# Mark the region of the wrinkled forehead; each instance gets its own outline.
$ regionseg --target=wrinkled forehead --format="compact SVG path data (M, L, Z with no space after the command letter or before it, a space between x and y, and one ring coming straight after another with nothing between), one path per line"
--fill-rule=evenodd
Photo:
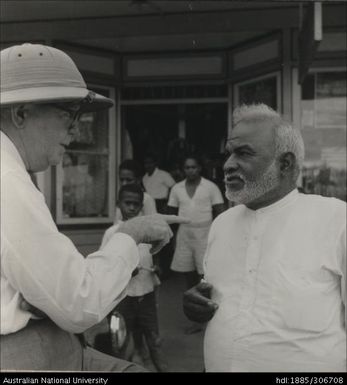
M243 121L234 126L229 137L227 141L227 149L231 147L243 145L247 145L253 147L266 147L269 149L273 149L274 147L275 131L273 125L269 125L268 122L262 121Z

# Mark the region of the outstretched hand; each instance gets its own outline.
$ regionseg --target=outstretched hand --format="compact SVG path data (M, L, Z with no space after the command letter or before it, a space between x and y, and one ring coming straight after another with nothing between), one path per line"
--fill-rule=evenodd
M133 238L137 244L142 243L152 244L151 253L154 254L159 252L170 240L173 234L169 225L172 224L186 224L190 222L190 220L186 218L174 215L170 215L154 214L155 215L142 216L133 218L121 224L117 232L119 232L127 234Z

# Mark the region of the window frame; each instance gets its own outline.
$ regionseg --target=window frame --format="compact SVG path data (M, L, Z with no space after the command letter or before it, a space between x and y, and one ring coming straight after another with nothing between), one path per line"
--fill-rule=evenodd
M55 217L57 225L72 225L95 224L100 224L113 223L115 212L116 198L115 200L116 178L114 170L116 166L116 152L117 148L116 137L116 126L117 118L116 114L117 108L116 104L108 110L108 174L107 172L108 180L108 215L104 217L97 217L93 216L87 217L74 217L72 218L63 216L63 167L62 162L56 166L55 189ZM99 90L107 90L110 98L116 101L116 90L112 87L96 84L89 84L87 88Z
M301 107L302 97L301 86L298 80L299 80L298 67L293 67L292 70L292 118L293 126L298 128L301 132L302 130ZM308 73L313 74L321 72L346 72L346 67L340 66L319 66L317 65L310 68ZM302 187L302 172L301 172L297 183L299 187ZM305 165L306 158L304 162Z
M263 75L249 78L245 80L239 82L235 82L233 86L233 105L235 109L240 103L239 96L240 98L240 90L239 92L240 87L251 84L256 83L260 81L275 77L276 79L276 102L278 107L277 109L279 113L282 113L283 106L282 103L282 75L281 71L274 71Z

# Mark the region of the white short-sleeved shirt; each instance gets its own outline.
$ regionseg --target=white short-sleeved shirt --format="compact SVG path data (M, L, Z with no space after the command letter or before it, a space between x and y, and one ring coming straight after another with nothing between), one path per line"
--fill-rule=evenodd
M296 371L325 372L346 371L346 327L344 323L346 300L346 204L340 200L313 195L300 194L294 190L278 202L255 211L241 205L231 208L216 218L211 227L204 263L205 279L213 286L212 299L218 303L219 307L207 328L204 343L205 366L207 371L242 371L257 372L264 371L275 372Z
M200 182L192 198L187 194L186 187L186 179L176 184L171 190L168 205L179 209L179 215L191 219L190 227L195 225L193 224L201 224L206 223L207 225L212 222L213 217L212 206L224 203L222 195L218 187L212 182L202 177Z
M138 248L132 238L125 234L113 234L106 246L84 258L75 247L69 238L59 232L52 218L43 196L36 188L32 182L18 151L10 140L4 133L0 132L1 138L1 257L1 302L1 321L0 328L1 334L9 334L25 328L30 319L35 317L29 312L21 309L20 304L23 297L32 305L43 311L62 329L75 333L80 333L103 319L119 302L125 295L125 289L139 260Z
M168 197L170 188L176 183L175 181L169 173L163 170L156 168L152 175L145 174L143 177L143 184L147 192L150 194L152 198L157 199L167 199Z

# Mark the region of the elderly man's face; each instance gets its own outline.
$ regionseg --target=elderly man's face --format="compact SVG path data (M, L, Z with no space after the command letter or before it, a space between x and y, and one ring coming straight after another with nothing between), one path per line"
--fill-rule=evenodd
M28 120L25 141L27 144L26 152L28 155L30 168L35 172L44 170L53 165L57 165L62 159L66 148L71 142L76 132L76 112L78 107L71 105L47 104L45 105L33 105L30 112L30 116Z
M229 141L226 148L229 156L224 166L226 191L226 197L231 201L238 203L248 204L261 199L270 191L279 186L279 169L275 157L275 152L274 133L273 128L269 127L264 123L240 122L233 130Z

